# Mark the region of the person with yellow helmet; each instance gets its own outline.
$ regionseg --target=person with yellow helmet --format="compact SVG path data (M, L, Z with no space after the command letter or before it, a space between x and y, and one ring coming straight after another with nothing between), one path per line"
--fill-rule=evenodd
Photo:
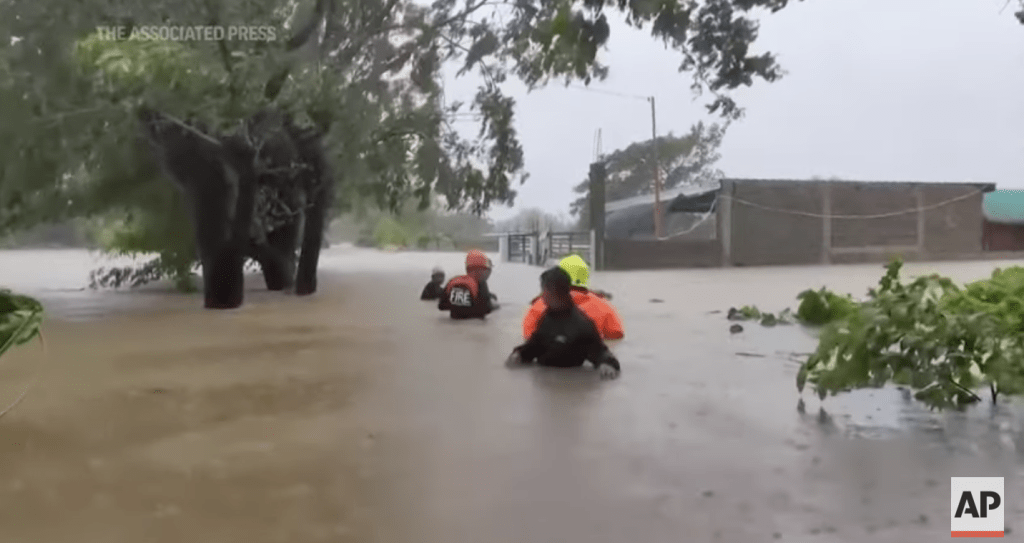
M576 306L572 289L570 275L562 267L554 267L541 274L542 297L545 307L535 329L522 345L517 346L506 360L507 365L513 367L535 363L540 366L559 367L579 367L589 360L603 379L615 378L621 373L621 364L604 342L594 321Z
M624 339L624 332L621 320L613 307L605 299L607 295L603 296L589 289L589 268L586 262L577 255L571 255L561 260L558 267L565 271L570 276L572 296L577 307L588 317L592 320L597 327L603 339L610 340ZM547 307L542 297L537 297L532 302L523 322L523 332L524 338L529 338L535 330Z
M467 253L466 260L466 274L454 278L448 282L439 301L438 308L442 311L449 311L451 318L456 319L483 318L497 308L496 300L490 293L487 281L490 275L491 263L484 253L478 250L472 250Z

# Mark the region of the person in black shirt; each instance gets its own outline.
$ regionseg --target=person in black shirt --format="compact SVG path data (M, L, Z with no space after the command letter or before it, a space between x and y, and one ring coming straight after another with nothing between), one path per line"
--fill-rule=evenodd
M431 279L429 283L426 284L421 294L421 300L436 300L440 299L444 292L444 288L445 272L439 267L435 267L432 271Z
M530 338L523 344L515 348L506 363L511 366L535 362L542 366L565 367L581 366L585 361L590 361L600 373L602 378L613 378L618 376L621 370L620 363L604 343L595 325L574 303L571 292L571 279L567 271L555 266L541 274L542 295L547 308Z

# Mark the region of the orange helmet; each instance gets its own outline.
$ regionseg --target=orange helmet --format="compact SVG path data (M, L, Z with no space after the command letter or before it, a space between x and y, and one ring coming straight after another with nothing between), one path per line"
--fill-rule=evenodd
M490 264L489 260L483 252L475 249L469 251L467 254L465 264L467 271L473 269L490 269Z

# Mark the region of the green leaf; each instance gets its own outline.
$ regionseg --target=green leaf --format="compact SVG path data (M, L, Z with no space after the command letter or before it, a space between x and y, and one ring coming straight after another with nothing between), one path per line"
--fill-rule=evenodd
M0 356L13 348L24 344L36 338L40 334L44 312L42 305L37 301L28 297L15 294L8 290L0 289Z

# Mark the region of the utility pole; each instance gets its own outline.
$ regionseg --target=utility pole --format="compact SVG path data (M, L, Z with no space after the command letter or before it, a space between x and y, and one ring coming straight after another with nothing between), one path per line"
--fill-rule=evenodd
M660 210L661 204L660 194L661 190L661 175L659 163L659 158L657 138L655 100L654 96L649 96L648 100L651 106L652 134L653 163L654 175L654 193L655 197L654 210L654 217L655 235L659 240L662 236L662 223Z

